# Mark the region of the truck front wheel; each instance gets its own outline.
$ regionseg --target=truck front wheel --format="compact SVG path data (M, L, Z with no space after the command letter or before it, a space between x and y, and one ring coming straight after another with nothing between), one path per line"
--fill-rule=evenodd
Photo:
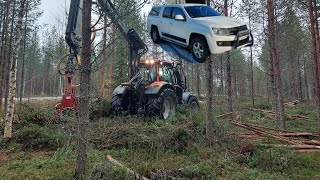
M191 42L190 49L193 57L197 62L201 63L205 62L210 53L208 46L206 42L205 38L201 37L195 37L195 38L191 40Z

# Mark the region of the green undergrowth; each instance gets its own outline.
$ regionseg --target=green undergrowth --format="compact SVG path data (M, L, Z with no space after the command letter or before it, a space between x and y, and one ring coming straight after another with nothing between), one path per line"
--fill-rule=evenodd
M235 119L236 115L231 115L220 118L215 118L215 139L209 142L205 137L206 126L205 121L205 107L202 103L200 112L192 114L186 106L180 106L177 115L165 121L155 118L145 117L141 115L131 116L110 117L103 115L107 110L103 110L102 118L96 114L101 112L97 103L92 108L89 136L88 153L89 168L87 172L87 179L136 179L133 175L126 170L126 167L137 173L151 179L289 179L320 179L319 173L320 165L320 152L301 153L282 148L269 148L265 145L279 142L272 140L267 142L244 140L231 135L232 132L249 132L230 124L228 120ZM0 179L72 179L74 174L75 154L75 139L74 122L66 122L58 124L40 123L26 113L25 114L26 119L18 121L23 125L14 128L14 138L9 141L0 140ZM319 125L314 118L316 112L307 104L300 103L297 107L286 108L286 113L306 115L311 120L291 120L287 122L288 129L293 131L319 133ZM277 127L277 123L272 120L265 118L263 114L250 111L251 103L250 99L240 99L234 102L234 109L239 114L238 121L269 127ZM214 116L228 112L224 105L225 99L214 99L215 105ZM256 108L270 110L271 106L266 100L256 100ZM108 154L124 166L124 168L107 161ZM108 106L108 102L104 102L104 107ZM34 105L27 104L34 110ZM4 124L0 123L0 130Z

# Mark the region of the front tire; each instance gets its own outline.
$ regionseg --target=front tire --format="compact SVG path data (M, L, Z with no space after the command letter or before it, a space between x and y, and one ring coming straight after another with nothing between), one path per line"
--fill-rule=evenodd
M152 27L151 32L151 38L154 43L159 44L161 40L160 39L160 35L157 27Z
M113 114L117 115L126 114L124 113L128 111L128 105L127 101L123 98L123 95L114 95L112 98L110 113Z
M206 38L201 37L197 37L191 40L191 42L190 49L193 57L197 62L201 63L205 62L210 53L207 43L205 39Z
M154 97L150 97L148 102L146 105L146 111L149 116L157 116L161 118L162 119L167 119L172 116L174 116L176 112L177 102L177 98L175 92L171 89L166 89Z

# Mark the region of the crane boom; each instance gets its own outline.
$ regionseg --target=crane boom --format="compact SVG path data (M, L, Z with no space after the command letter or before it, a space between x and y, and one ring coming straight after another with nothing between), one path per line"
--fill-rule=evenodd
M125 39L128 43L130 53L129 56L129 61L128 66L129 64L130 77L133 77L137 73L138 69L138 65L140 61L141 55L147 52L147 47L146 45L138 34L133 28L129 28L123 24L120 16L111 0L97 0L100 5L103 13L105 13L112 21ZM75 58L77 58L78 53L80 52L81 46L81 34L82 12L83 0L71 0L70 5L68 20L66 31L65 39L70 48L70 52L72 56L70 57L70 61Z

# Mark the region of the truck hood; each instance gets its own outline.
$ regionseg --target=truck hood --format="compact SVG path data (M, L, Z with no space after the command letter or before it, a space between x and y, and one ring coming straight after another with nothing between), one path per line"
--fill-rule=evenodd
M230 28L242 26L247 24L246 23L240 20L228 17L222 16L214 16L212 17L206 17L194 18L193 20L198 23L207 26L217 28Z

